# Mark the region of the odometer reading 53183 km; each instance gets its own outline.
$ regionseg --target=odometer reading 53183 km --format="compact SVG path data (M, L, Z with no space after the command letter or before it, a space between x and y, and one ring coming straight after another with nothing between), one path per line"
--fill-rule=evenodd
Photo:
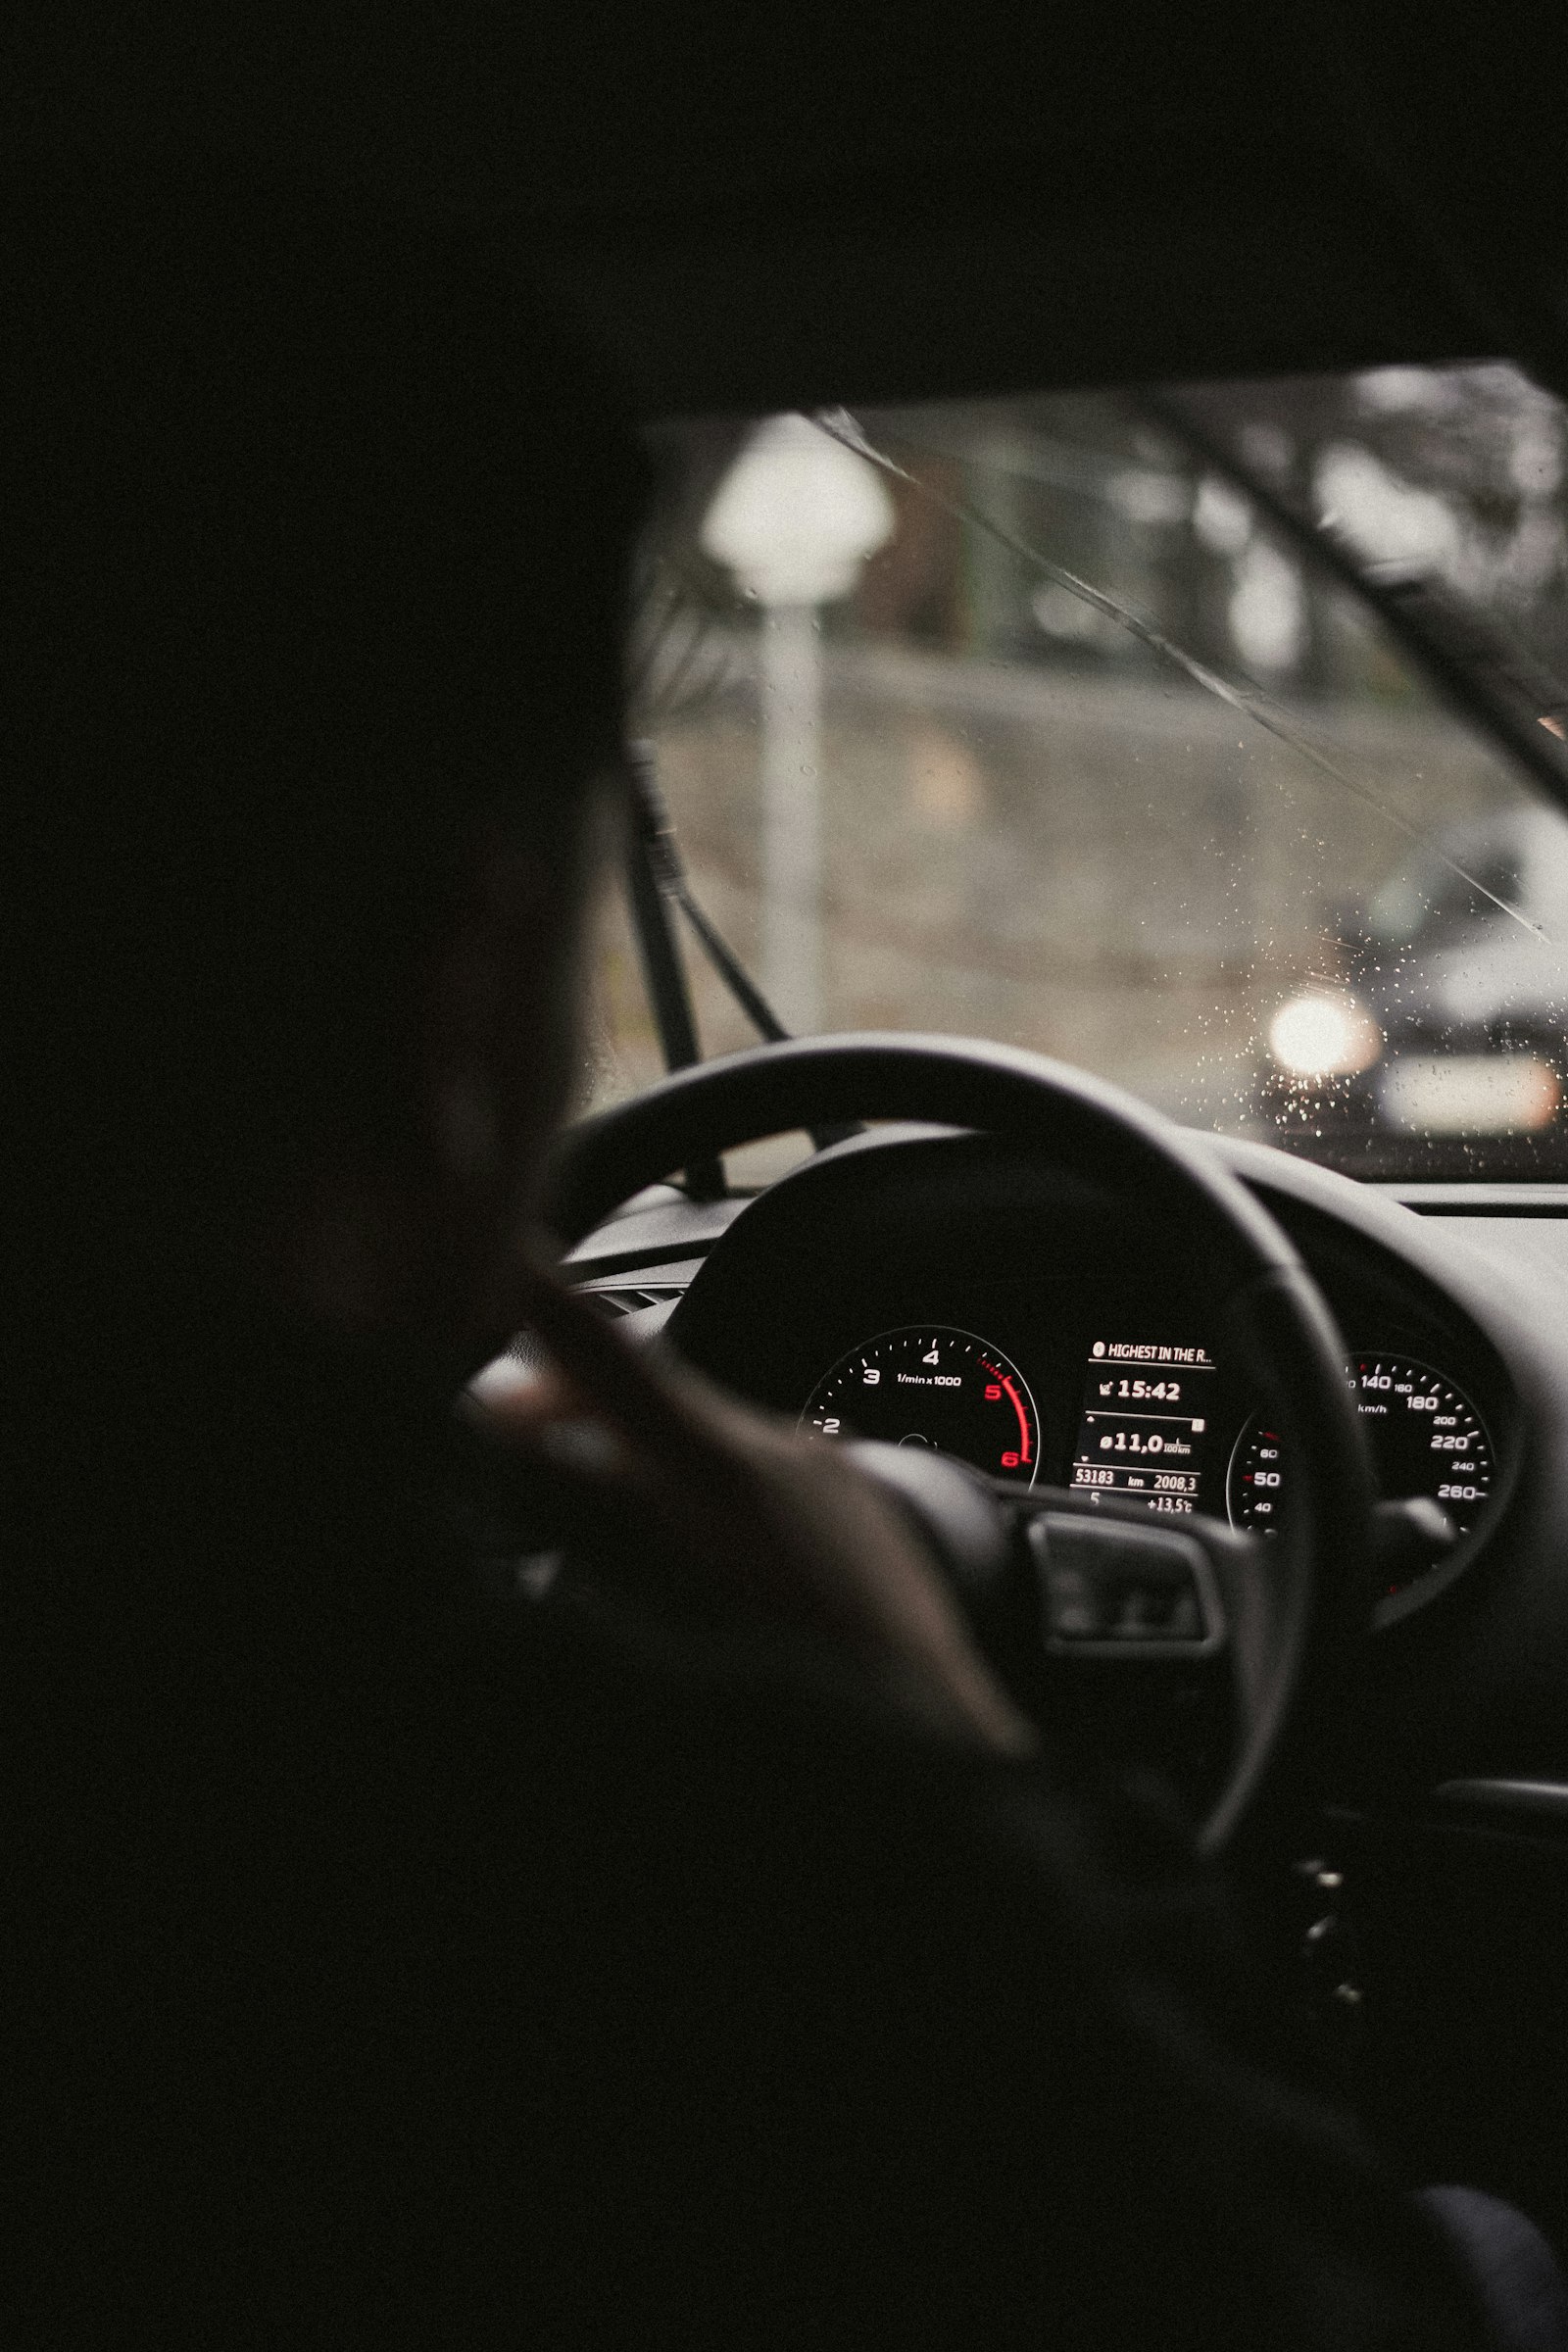
M1200 1509L1212 1423L1216 1364L1202 1345L1137 1339L1094 1340L1086 1367L1082 1414L1072 1471L1072 1487L1093 1501L1102 1496L1137 1501L1155 1514L1191 1514Z
M868 1439L936 1450L957 1457L984 1471L1030 1486L1038 1471L1039 1424L1033 1397L1021 1373L1004 1352L975 1334L929 1323L882 1332L847 1352L816 1384L801 1416L801 1427L830 1438Z

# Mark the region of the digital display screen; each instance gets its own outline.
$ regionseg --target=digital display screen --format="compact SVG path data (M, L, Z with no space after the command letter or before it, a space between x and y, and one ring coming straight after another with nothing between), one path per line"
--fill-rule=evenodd
M1202 1347L1133 1340L1095 1339L1087 1361L1081 1418L1070 1482L1076 1490L1141 1498L1152 1513L1190 1514L1201 1508L1212 1442L1216 1364Z

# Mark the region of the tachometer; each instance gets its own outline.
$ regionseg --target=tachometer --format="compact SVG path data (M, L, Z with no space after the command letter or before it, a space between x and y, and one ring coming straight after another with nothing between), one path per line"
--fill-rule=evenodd
M1039 1423L1033 1397L1020 1371L1002 1350L978 1336L956 1328L925 1324L879 1333L840 1358L813 1389L801 1417L801 1426L832 1438L864 1438L944 1451L994 1474L1032 1485L1039 1469Z
M1473 1526L1493 1491L1495 1470L1492 1444L1480 1414L1466 1396L1443 1373L1414 1359L1369 1351L1350 1357L1346 1372L1369 1440L1378 1491L1386 1500L1421 1495L1435 1500L1463 1534ZM1232 1454L1226 1494L1232 1523L1259 1533L1277 1532L1287 1517L1290 1478L1284 1442L1278 1429L1255 1417L1243 1430Z

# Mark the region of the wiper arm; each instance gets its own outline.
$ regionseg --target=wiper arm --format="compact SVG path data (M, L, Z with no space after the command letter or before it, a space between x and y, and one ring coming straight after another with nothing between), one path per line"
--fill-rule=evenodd
M645 751L634 751L627 762L632 788L625 870L628 898L648 996L667 1071L690 1066L701 1059L693 1004L677 942L665 912L654 854L649 800L654 790L650 758ZM724 1198L727 1190L721 1161L715 1157L696 1161L685 1170L686 1190L695 1199L708 1201Z
M1501 636L1478 615L1450 599L1430 576L1389 566L1364 566L1341 538L1295 508L1175 391L1145 394L1138 404L1150 420L1173 436L1247 498L1276 531L1311 564L1325 569L1374 612L1404 655L1447 704L1521 765L1558 807L1568 810L1568 768L1552 746L1568 710L1568 689L1521 660Z
M627 760L631 822L626 861L628 895L649 996L667 1070L688 1067L702 1058L690 990L667 906L672 904L684 916L729 994L765 1043L787 1043L791 1035L694 897L676 836L658 781L651 746L633 745ZM686 1170L687 1190L699 1200L723 1199L727 1190L720 1161L711 1159ZM808 1130L814 1148L820 1151L862 1131L857 1123L837 1123Z
M662 901L667 900L680 909L734 1001L765 1043L787 1043L791 1035L692 895L679 845L657 776L651 747L636 745L628 761L634 832L642 884L653 896L648 911L662 916ZM668 1069L685 1066L700 1059L690 1003L672 933L665 927L669 964L682 1001L672 1029L678 1051L673 1054L664 1021L656 1005Z

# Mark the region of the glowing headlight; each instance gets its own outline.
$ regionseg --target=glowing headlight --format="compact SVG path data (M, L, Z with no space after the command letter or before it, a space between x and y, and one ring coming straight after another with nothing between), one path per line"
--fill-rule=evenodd
M1312 993L1289 1000L1275 1014L1268 1029L1269 1045L1275 1059L1294 1076L1312 1077L1351 1075L1368 1069L1381 1056L1384 1042L1380 1029L1352 996Z

